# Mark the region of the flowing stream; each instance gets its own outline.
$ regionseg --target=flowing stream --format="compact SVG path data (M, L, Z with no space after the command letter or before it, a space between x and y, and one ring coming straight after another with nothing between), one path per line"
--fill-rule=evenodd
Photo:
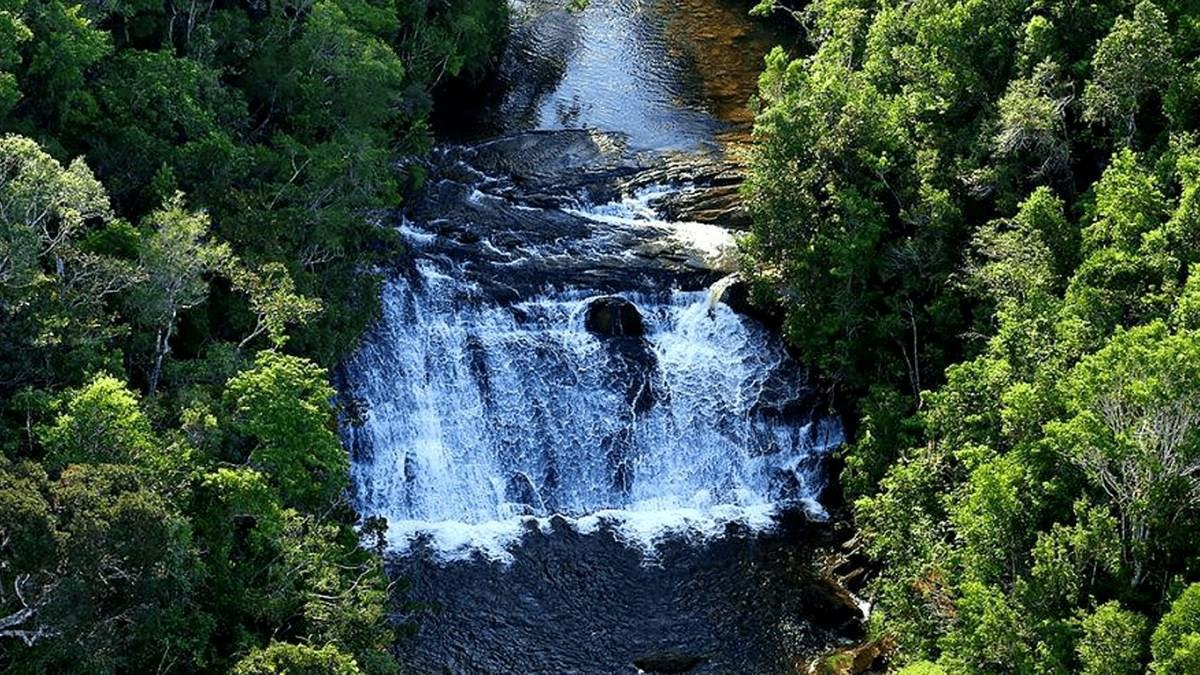
M826 457L842 440L840 424L824 410L777 335L749 310L735 275L734 226L745 220L736 203L736 146L745 134L754 75L773 36L744 17L745 6L720 0L594 0L584 12L566 13L557 5L515 4L512 36L500 72L466 126L427 164L428 188L398 224L408 249L383 289L383 317L342 371L343 392L355 412L344 421L358 508L364 516L386 518L391 572L403 580L416 633L396 649L413 672L786 672L853 631L854 618L832 603L813 578L808 542L819 535Z

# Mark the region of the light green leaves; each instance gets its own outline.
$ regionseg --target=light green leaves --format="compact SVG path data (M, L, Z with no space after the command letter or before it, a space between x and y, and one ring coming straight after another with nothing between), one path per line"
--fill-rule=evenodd
M21 286L31 283L38 273L41 259L65 253L89 222L106 220L112 215L104 189L83 162L77 158L66 168L46 153L32 140L18 136L0 136L0 286Z
M1146 618L1140 614L1122 609L1117 602L1110 601L1101 605L1082 621L1083 635L1077 647L1078 655L1083 666L1082 675L1135 675L1141 672L1147 626Z
M1160 95L1166 91L1175 72L1171 36L1167 29L1167 18L1164 12L1148 0L1144 0L1135 7L1132 18L1119 17L1111 31L1099 44L1093 58L1093 75L1084 92L1084 113L1086 118L1112 128L1121 137L1128 141L1136 129L1135 116L1151 95Z
M1151 671L1156 675L1163 675L1195 672L1195 666L1200 665L1200 584L1192 584L1172 603L1169 610L1165 613L1151 638L1151 648L1153 656Z
M64 411L50 427L45 430L43 441L50 452L49 465L61 469L69 464L80 463L101 464L105 463L132 464L149 460L152 454L159 450L160 445L139 405L137 397L120 381L110 376L100 375L67 399Z
M254 367L239 374L229 382L225 393L232 429L246 437L252 444L249 454L250 462L264 472L287 505L317 510L329 506L347 482L348 459L332 429L334 424L331 403L334 392L327 382L325 371L308 360L265 350L258 355Z

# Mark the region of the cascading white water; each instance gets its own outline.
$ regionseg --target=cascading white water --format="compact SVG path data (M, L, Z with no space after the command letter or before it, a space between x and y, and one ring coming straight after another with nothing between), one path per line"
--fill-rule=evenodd
M766 528L780 503L803 504L810 512L821 513L815 499L822 485L821 457L842 440L837 419L805 414L802 373L773 334L701 291L622 294L638 308L645 325L645 337L611 337L592 334L585 328L585 312L597 294L578 290L551 291L508 306L493 302L446 261L434 256L418 260L411 274L395 278L385 287L383 320L345 368L351 395L365 412L365 420L344 430L355 456L352 469L360 513L387 518L390 546L401 551L423 534L435 551L450 558L479 550L499 559L528 526L544 526L553 513L568 517L583 531L610 521L621 536L648 549L666 532L717 533L731 520ZM612 205L591 209L596 218L643 217L635 203L615 213ZM428 236L406 225L409 241L418 246L428 242Z

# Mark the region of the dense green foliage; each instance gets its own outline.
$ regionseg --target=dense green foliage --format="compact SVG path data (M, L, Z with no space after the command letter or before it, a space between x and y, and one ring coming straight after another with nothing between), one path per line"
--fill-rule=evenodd
M0 670L22 673L189 672L394 672L392 600L379 556L361 548L345 493L349 463L335 433L333 394L325 369L349 349L375 308L373 265L391 254L392 237L378 216L421 178L418 168L398 169L398 159L426 150L432 88L442 79L483 70L507 21L500 0L303 0L274 3L240 2L0 0Z
M759 296L782 304L789 338L826 379L852 420L842 484L879 572L868 591L875 604L871 630L899 644L894 663L912 673L1199 673L1200 511L1200 87L1200 6L1188 1L928 0L814 0L801 14L814 51L799 59L774 51L763 74L747 200L755 221L744 247Z

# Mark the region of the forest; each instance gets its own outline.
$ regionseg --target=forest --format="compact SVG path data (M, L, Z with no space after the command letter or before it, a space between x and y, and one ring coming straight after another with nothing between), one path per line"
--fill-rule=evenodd
M377 303L378 267L398 245L382 215L422 179L419 163L397 172L396 160L421 155L430 145L431 90L441 82L473 76L487 67L505 30L507 7L497 0L310 0L263 2L4 0L0 13L0 671L19 673L391 673L399 670L387 647L396 639L398 606L377 553L362 547L346 495L349 462L336 433L329 367L352 348Z
M757 12L787 11L799 21L811 50L795 59L776 49L762 74L751 174L744 193L755 222L742 247L760 300L785 308L787 336L823 379L853 430L840 473L844 497L877 573L869 587L871 637L895 646L890 663L907 675L946 673L1200 673L1200 294L1200 7L1193 2L1008 0L935 1L818 0L801 8L762 4Z
M348 498L349 462L336 422L357 413L339 406L331 375L376 315L386 266L402 246L390 214L423 182L437 87L467 88L493 68L510 19L505 0L0 0L0 671L18 673L400 673L392 647L405 631L404 595L383 569L384 523L359 517ZM754 223L738 244L758 304L782 313L784 335L848 427L838 459L840 512L853 524L871 570L869 636L902 675L1200 673L1200 141L1200 4L1190 0L764 0L753 13L787 17L804 46L771 51L761 77L743 198Z

